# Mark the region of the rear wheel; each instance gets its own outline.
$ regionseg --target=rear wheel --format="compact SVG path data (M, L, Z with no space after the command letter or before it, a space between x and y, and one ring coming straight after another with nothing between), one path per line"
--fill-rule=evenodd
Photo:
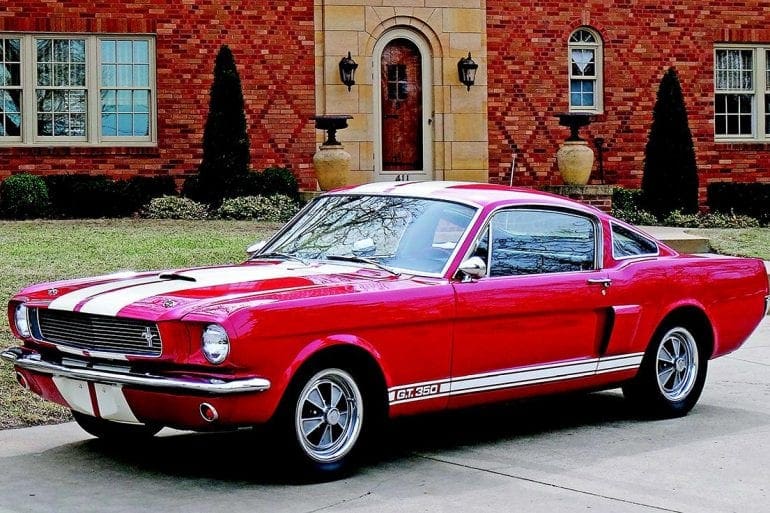
M74 419L83 430L96 437L108 441L132 441L150 438L159 432L163 426L152 424L141 425L120 423L95 417L75 411L71 411Z
M687 326L674 324L659 329L645 355L637 377L623 387L624 395L644 413L658 417L674 417L686 415L698 401L704 385L707 372L708 357L699 345L693 332Z

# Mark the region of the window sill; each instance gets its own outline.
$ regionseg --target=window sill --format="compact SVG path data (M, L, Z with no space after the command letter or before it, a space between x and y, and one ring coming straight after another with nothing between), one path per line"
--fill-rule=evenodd
M54 155L58 156L77 155L97 156L104 155L138 155L157 156L160 154L158 145L154 143L143 145L134 144L130 145L36 145L0 145L0 154L15 156L23 156L27 155L38 156Z

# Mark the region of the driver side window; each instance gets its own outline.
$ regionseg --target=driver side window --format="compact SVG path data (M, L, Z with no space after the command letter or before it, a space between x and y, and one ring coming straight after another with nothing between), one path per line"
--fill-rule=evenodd
M489 247L489 275L493 277L580 271L595 269L596 265L596 232L594 223L588 218L580 215L558 211L519 209L513 209L496 213L491 221L486 236L488 242L481 240L479 247L487 243Z

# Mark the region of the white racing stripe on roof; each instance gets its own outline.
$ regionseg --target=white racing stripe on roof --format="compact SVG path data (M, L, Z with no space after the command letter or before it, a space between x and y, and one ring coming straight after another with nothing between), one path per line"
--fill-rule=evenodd
M281 264L266 266L242 266L184 271L179 274L193 278L197 281L169 280L157 281L153 283L141 284L126 289L116 290L99 295L87 301L79 311L86 313L115 316L122 309L138 301L161 294L166 294L208 287L286 277L301 277L314 275L333 274L342 272L340 267L335 265L304 266L293 262L282 262Z
M421 181L417 182L378 182L366 184L338 193L343 194L348 192L356 194L388 194L421 197L430 197L436 192L450 188L454 186L466 185L470 182L429 181Z

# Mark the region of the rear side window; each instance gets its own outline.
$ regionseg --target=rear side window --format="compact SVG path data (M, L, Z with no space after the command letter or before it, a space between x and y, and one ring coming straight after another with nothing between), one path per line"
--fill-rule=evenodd
M653 241L633 231L619 225L612 223L613 258L620 259L641 256L652 256L657 255L659 251L657 244Z
M595 268L596 254L596 232L595 225L589 218L569 213L557 211L513 209L495 214L490 223L487 240L491 240L489 260L490 276L507 276L550 273L590 270Z

